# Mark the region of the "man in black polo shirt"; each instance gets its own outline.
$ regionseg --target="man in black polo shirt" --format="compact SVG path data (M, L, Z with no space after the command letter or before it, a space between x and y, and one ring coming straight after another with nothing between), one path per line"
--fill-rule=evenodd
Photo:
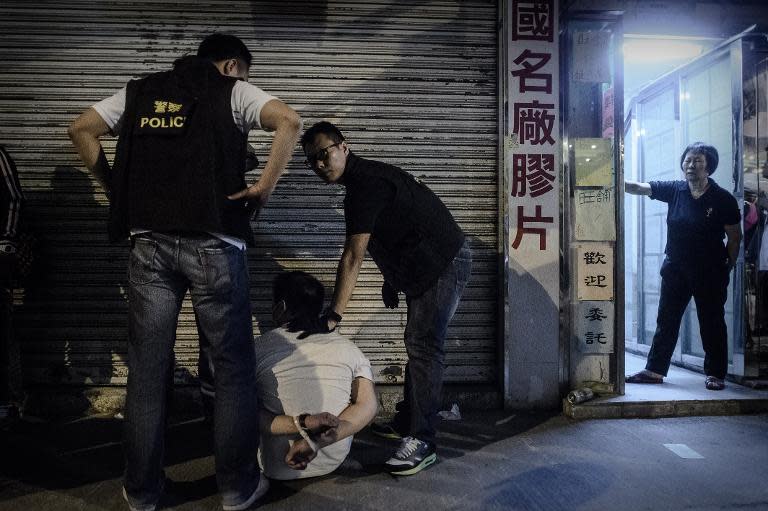
M404 399L397 406L397 414L391 424L373 426L374 433L390 438L401 439L401 445L384 466L395 475L413 475L436 462L435 425L442 389L445 338L448 325L455 311L471 270L471 253L465 236L443 203L429 188L400 168L380 162L361 158L351 152L341 132L331 123L319 122L306 131L301 141L309 166L326 183L338 183L347 187L345 201L346 241L338 268L332 303L321 318L319 330L333 330L339 322L351 297L367 249L383 275L382 298L388 308L398 307L400 291L406 295L408 318L405 330L405 344L409 359L406 365Z

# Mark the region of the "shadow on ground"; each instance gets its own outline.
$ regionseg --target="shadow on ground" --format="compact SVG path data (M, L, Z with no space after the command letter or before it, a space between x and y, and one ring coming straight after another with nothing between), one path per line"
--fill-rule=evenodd
M76 498L82 509L119 507L120 480L123 469L123 457L121 441L123 422L119 419L95 416L66 422L37 423L21 421L3 431L0 443L0 509L8 509L2 503L21 498L24 503L40 509L59 509L55 503L46 501L57 497ZM200 418L171 418L167 436L166 472L169 479L164 506L168 508L186 508L185 503L211 500L212 505L218 502L210 431L208 425ZM460 421L441 423L438 437L440 460L445 461L463 456L497 442L528 431L551 418L553 413L529 413L513 415L502 411L485 411L467 415ZM274 481L264 504L285 499L320 481L332 482L335 486L351 484L358 479L381 473L381 463L390 456L397 443L379 438L365 430L355 438L350 455L336 472L321 478L283 482Z

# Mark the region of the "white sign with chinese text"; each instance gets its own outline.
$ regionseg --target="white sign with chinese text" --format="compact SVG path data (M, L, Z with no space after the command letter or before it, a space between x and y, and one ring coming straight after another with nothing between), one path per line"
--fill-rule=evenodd
M507 136L504 155L507 181L509 221L510 263L519 273L528 274L536 280L543 281L547 293L554 302L558 302L559 288L559 175L561 149L559 127L559 69L557 11L557 2L553 0L538 1L512 1L510 5L509 58Z
M556 384L542 387L543 382L557 382L559 325L560 219L560 184L562 144L559 125L559 31L557 15L559 6L557 0L513 1L505 2L506 81L504 157L505 224L508 234L507 301L505 363L509 380L505 382L505 395L512 407L516 399L548 406L556 405L560 398ZM518 340L537 337L537 343L526 343Z
M578 283L577 294L577 300L613 300L614 280L614 256L612 244L606 243L579 243L574 246L577 253L577 279Z
M614 353L614 301L582 301L575 304L575 315L572 320L575 328L577 347L582 353Z
M573 34L573 57L572 80L577 81L602 83L611 81L610 72L610 57L609 46L612 32L604 31L580 31Z
M616 239L615 216L615 192L613 188L575 188L574 193L575 223L575 239L589 241L612 241Z

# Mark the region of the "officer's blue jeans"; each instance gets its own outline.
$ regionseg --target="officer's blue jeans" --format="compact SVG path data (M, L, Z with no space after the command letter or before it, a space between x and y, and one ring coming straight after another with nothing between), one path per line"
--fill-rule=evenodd
M438 408L441 404L441 399L445 356L444 345L448 325L456 310L462 294L470 275L472 258L467 240L458 253L431 288L419 296L407 297L407 321L404 340L408 357L405 373L404 398L396 407L397 412L394 421L394 427L403 434L434 443Z
M179 312L186 290L190 292L195 313L210 345L210 353L216 372L216 389L214 447L217 480L224 502L237 504L248 498L258 483L259 475L256 457L259 435L254 370L255 365L246 255L243 251L206 234L175 235L153 232L134 237L129 260L129 312L128 383L126 403L125 442L126 459L125 488L134 505L149 504L158 500L164 478L163 459L168 386L173 365L173 351Z

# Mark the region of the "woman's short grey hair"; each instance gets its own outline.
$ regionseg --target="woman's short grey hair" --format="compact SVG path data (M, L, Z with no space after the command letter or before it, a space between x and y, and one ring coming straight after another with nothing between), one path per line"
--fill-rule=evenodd
M713 174L717 168L719 161L719 154L715 147L701 142L694 142L686 147L683 152L680 159L680 167L683 171L683 163L686 156L690 153L704 155L707 163L707 170L709 175Z

